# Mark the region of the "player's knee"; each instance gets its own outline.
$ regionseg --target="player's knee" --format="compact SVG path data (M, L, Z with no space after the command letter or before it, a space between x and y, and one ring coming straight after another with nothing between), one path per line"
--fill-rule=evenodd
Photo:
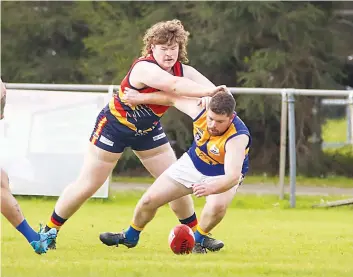
M154 196L149 194L145 194L141 199L139 202L139 206L143 209L153 209L155 205L153 204L156 203L156 200Z

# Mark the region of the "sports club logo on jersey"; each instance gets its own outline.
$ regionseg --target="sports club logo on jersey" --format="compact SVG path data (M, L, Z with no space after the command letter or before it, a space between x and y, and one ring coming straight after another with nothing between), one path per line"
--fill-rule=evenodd
M220 151L219 150L216 146L217 145L212 145L210 149L210 152L215 155L218 156L220 155Z
M137 129L135 133L135 136L142 136L146 135L150 132L154 130L156 128L157 128L159 122L157 121L153 122L153 123L152 127L145 129L141 130L143 129ZM158 130L162 130L162 127L161 127L159 128L158 129Z
M159 117L148 107L145 105L138 105L138 106L130 108L130 109L131 110L126 112L126 117L127 121L134 125L136 128L135 136L142 136L146 135L155 129L158 125L159 121L158 122ZM152 124L151 125L151 120L153 120Z
M202 138L203 134L203 130L199 128L197 128L197 130L195 134L195 140L196 142L200 140Z
M129 109L126 113L126 117L132 121L132 123L137 123L139 120L148 118L149 117L154 117L156 116L151 108L145 105L141 104L133 107L129 107Z

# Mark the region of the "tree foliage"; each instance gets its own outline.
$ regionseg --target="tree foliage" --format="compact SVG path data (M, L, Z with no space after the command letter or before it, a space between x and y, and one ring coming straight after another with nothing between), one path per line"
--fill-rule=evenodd
M188 49L190 64L201 72L216 84L224 84L231 86L292 88L339 88L344 76L343 69L353 41L351 20L337 16L333 12L342 3L324 2L207 2L143 2L113 2L97 1L91 2L69 1L61 2L2 2L2 51L1 56L3 78L10 82L118 84L125 75L134 59L139 56L142 45L142 38L146 29L156 22L176 18L180 19L191 34ZM254 139L251 154L253 171L277 172L279 152L280 100L279 96L236 95L238 113L250 128ZM296 97L297 139L298 163L300 172L321 174L325 168L321 161L321 121L319 100L313 97ZM172 141L176 141L175 147L179 155L187 149L192 138L190 121L179 112L171 109L163 120L168 134Z
M1 50L2 70L5 80L15 82L60 83L81 83L84 79L78 62L85 54L85 47L83 43L82 38L87 35L87 29L85 25L80 23L76 19L70 12L74 4L70 2L49 2L42 1L38 2L2 2L2 8L1 26L2 43Z

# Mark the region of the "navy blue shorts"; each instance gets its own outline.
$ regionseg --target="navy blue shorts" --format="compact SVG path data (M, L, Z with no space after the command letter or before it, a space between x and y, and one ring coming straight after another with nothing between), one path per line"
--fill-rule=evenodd
M96 122L95 126L90 138L91 142L98 147L112 153L122 153L126 147L130 147L134 150L139 151L149 150L168 143L168 139L159 121L155 126L152 127L154 129L145 134L139 134L121 123L107 110L103 109L98 116Z

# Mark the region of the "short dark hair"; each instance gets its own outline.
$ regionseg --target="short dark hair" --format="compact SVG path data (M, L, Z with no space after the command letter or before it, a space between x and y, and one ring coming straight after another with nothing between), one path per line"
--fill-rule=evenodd
M210 106L209 107L211 111L217 114L219 114L226 115L230 117L233 113L235 109L236 104L235 100L232 95L227 92L220 92L213 96L210 102Z

